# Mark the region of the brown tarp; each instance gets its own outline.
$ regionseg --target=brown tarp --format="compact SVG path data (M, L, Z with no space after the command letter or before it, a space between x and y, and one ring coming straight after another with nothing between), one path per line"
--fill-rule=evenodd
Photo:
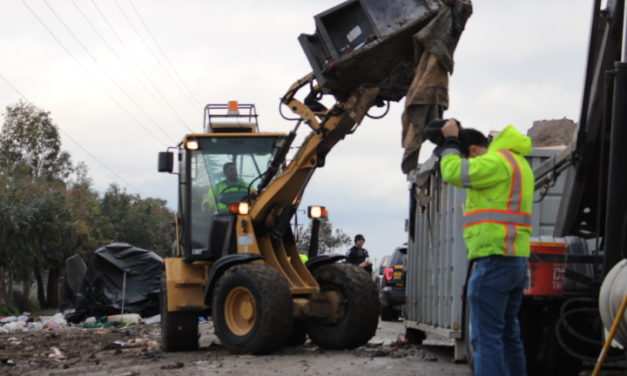
M442 118L443 111L448 108L448 75L453 73L453 53L466 22L472 13L472 4L470 0L454 0L452 5L441 7L436 16L422 29L414 35L414 43L417 63L414 78L407 92L404 111L402 115L402 144L404 151L401 167L404 173L408 173L417 166L419 153L421 145L424 140L424 129L426 124L432 120Z

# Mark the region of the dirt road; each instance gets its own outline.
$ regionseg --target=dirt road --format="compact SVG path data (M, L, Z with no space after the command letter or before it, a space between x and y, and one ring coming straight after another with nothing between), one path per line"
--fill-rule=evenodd
M221 348L210 323L200 323L201 334L200 343L201 348L197 351L180 353L164 353L158 347L160 331L159 324L97 329L71 328L4 334L0 334L0 375L102 375L127 376L150 375L253 375L258 376L273 375L440 375L444 376L461 375L470 375L467 364L453 364L451 347L431 345L418 346L405 344L402 340L404 328L402 323L380 322L377 334L367 345L353 350L339 351L325 351L308 342L302 346L286 348L279 352L267 356L233 355Z

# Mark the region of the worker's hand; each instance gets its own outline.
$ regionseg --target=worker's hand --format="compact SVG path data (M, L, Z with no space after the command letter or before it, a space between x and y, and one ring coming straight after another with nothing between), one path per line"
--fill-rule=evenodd
M454 119L448 119L444 125L441 130L444 137L458 137L460 128L459 123Z

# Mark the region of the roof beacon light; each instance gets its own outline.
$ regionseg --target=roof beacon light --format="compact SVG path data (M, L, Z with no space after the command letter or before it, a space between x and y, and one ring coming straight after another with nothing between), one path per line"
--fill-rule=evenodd
M229 204L229 211L234 214L243 215L247 215L249 212L250 207L248 203L246 202L236 202Z
M328 213L326 208L322 206L308 206L308 214L309 218L319 219L320 218L327 217Z
M229 101L228 104L228 109L227 114L230 115L239 115L239 108L238 101Z

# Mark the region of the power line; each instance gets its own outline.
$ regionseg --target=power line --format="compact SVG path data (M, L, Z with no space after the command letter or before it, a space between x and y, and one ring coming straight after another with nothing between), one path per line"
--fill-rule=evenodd
M189 93L198 105L202 106L202 103L195 97L193 93L188 87L174 66L165 52L161 47L157 40L152 33L150 29L137 9L131 0L127 0L133 9L135 13L144 27L157 48L165 59L168 64L179 80L184 87Z
M75 40L100 69L118 89L135 108L141 113L164 135L169 138L173 138L169 134L164 131L136 102L117 82L94 56L90 51L81 41L63 20L54 9L48 2L47 0L43 0L43 1L57 19L63 25L66 30Z
M135 187L119 175L113 170L101 161L84 147L60 127L58 126L56 127L69 139L76 145L81 149L95 161L108 171L115 177L120 181L130 188L134 190L139 193L141 191ZM10 87L22 98L28 102L33 103L19 90L5 77L0 72L0 78Z
M150 47L146 41L130 19L126 14L126 13L116 0L113 0L115 4L131 27L138 36L140 40L153 57L157 62L162 69L175 85L184 95L189 102L195 107L202 107L202 105L196 100L183 88L166 68L158 57Z
M104 93L108 95L111 100L119 107L134 121L141 127L151 136L160 143L166 146L168 145L161 140L155 135L147 128L133 115L107 90L102 85L80 61L71 52L60 40L52 31L24 0L21 1L31 13L44 28L55 40L70 57L82 68L85 72L99 87Z
M91 0L92 4L111 31L125 50L132 60L161 98L167 103L169 103L152 79L148 76L142 68L137 60L126 44L109 21L108 19L98 6L95 1L96 0ZM191 131L194 130L187 128Z
M10 87L15 91L18 95L26 100L26 96L23 95L13 84L0 73L0 78Z
M128 63L119 55L85 13L76 2L75 0L70 0L74 6L99 37L105 44L110 51L117 57L119 61L123 63L136 81L146 90L159 105L163 106L171 116L189 130L192 131L192 130L181 116L177 113L163 96L161 100L144 84L130 68ZM139 70L147 76L141 67L138 66Z

